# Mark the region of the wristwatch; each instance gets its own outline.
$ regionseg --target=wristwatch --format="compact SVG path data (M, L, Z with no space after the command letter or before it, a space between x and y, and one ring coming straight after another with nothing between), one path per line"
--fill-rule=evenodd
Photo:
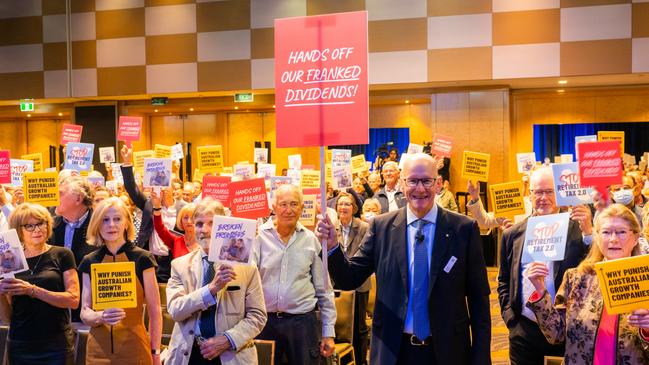
M161 354L161 350L159 349L151 349L151 354L154 355L159 355Z

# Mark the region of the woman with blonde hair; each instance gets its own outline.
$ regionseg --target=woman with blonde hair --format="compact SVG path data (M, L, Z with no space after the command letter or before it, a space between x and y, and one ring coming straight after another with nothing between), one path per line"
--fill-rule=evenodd
M15 274L15 278L5 278L0 281L0 309L3 319L7 319L10 323L8 347L8 364L74 364L74 338L70 325L69 309L76 309L79 304L79 283L74 256L70 250L62 247L48 245L47 240L52 234L53 221L47 209L39 205L23 202L11 215L9 221L10 227L15 229L23 247L29 270Z
M162 321L160 300L155 271L156 263L151 253L136 246L133 242L135 234L132 218L124 202L118 198L110 198L100 203L93 214L88 228L87 239L89 244L101 247L94 252L85 256L79 267L83 284L81 318L85 324L91 326L86 353L86 362L93 365L114 364L131 364L135 365L146 364L160 365L160 352ZM136 294L137 302L135 308L111 308L103 310L92 309L93 286L90 277L92 264L134 261L136 274ZM143 304L146 304L149 320L149 336L146 330L143 319Z
M184 232L184 235L179 236L171 234L163 222L161 210L163 209L161 199L156 192L151 192L151 201L153 209L153 220L155 230L163 243L168 247L173 259L180 257L200 247L196 239L195 230L192 219L195 208L193 202L182 207L178 213L176 219L176 226Z
M564 364L593 364L597 365L620 364L649 364L649 308L635 310L629 315L617 315L609 314L604 306L599 283L594 267L598 262L640 255L638 240L640 233L640 226L634 213L621 204L613 204L601 212L595 221L594 240L588 255L577 268L566 270L561 286L557 291L554 306L545 286L545 278L548 274L548 269L544 263L536 262L529 267L529 278L536 290L528 299L526 306L534 312L541 330L551 344L566 343Z

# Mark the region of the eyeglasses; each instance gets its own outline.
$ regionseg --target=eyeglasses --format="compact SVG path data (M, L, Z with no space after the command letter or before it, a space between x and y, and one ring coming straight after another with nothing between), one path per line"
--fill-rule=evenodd
M625 240L627 236L628 236L630 232L626 230L610 230L612 231L606 230L602 230L600 233L601 236L606 239L609 239L613 237L614 233L616 237L621 240Z
M538 198L542 197L544 195L550 197L554 196L555 193L553 189L548 189L544 190L531 190L532 193Z
M26 231L31 232L38 228L41 231L45 229L47 225L48 224L44 221L41 221L41 222L34 224L25 224L21 226L26 230Z
M407 186L413 188L417 186L420 182L425 188L429 188L433 186L435 182L436 179L430 178L417 179L413 178L408 178L404 180Z

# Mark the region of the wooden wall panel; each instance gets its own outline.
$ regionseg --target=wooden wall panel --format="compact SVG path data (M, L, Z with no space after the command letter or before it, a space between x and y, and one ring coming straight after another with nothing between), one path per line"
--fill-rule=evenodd
M56 147L58 152L62 124L69 123L69 121L47 120L31 120L27 122L27 149L26 153L42 153L43 157L43 162L44 168L49 167L49 146L52 145ZM97 149L95 153L99 153Z
M0 135L0 148L11 150L11 158L20 158L20 155L27 153L27 144L26 121L23 119L18 119L16 120L0 122L0 130L4 131Z
M262 113L227 113L228 123L228 135L229 147L226 154L228 156L226 164L231 165L241 161L247 161L252 164L254 160L254 142L263 140L263 122Z

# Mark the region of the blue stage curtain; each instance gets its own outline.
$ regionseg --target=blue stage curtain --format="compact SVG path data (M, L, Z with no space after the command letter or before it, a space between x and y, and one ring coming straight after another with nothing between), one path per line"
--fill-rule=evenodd
M600 123L568 124L534 125L533 132L534 151L538 160L542 162L546 156L553 162L555 156L562 154L573 154L575 161L577 157L575 153L575 136L596 135L598 131L625 131L625 153L635 156L638 162L644 151L649 151L649 140L645 137L649 135L649 123L645 122L622 122L620 123Z
M392 146L388 146L388 150L393 146L397 148L400 154L406 152L409 144L409 128L369 128L369 144L363 145L328 146L329 149L348 149L352 150L352 156L364 154L366 161L375 162L379 147L385 144L392 143Z

